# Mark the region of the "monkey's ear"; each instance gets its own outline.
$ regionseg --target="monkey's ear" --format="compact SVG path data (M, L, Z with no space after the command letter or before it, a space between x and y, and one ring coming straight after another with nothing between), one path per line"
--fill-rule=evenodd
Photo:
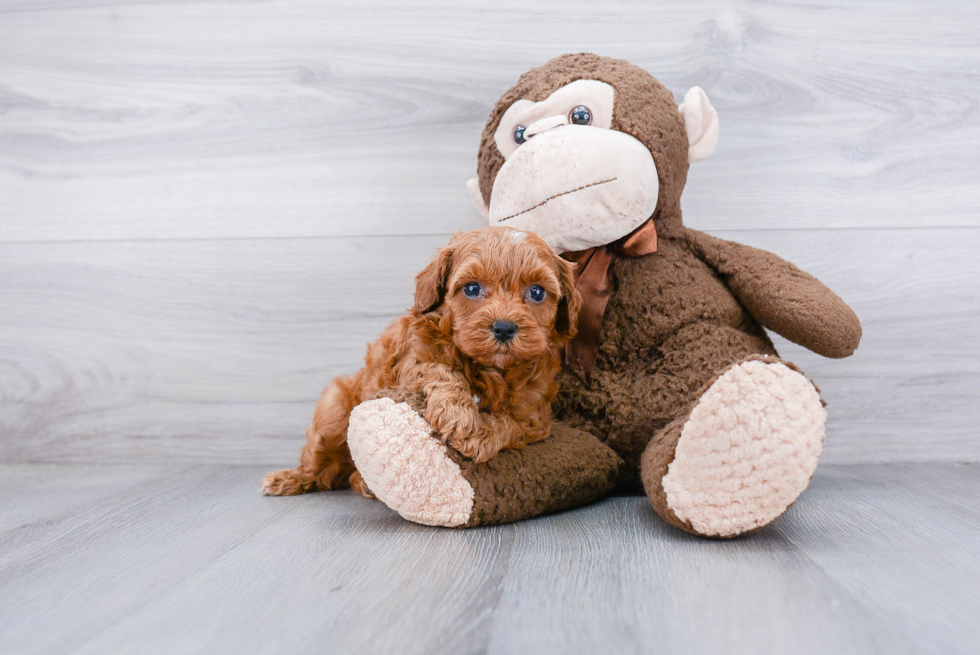
M704 159L713 154L718 140L719 130L719 122L717 112L711 105L705 92L699 87L693 87L686 94L683 102L678 108L684 120L689 142L689 163L693 163Z
M556 339L561 343L567 343L577 334L579 313L582 301L581 295L575 285L575 264L555 255L555 262L559 276L562 297L559 302L555 326Z
M443 247L438 250L435 259L415 277L416 287L412 312L419 317L437 307L444 300L450 271L452 258L454 250L450 247Z
M465 183L470 193L477 210L485 219L489 219L489 210L480 190L479 182L477 178L471 178Z

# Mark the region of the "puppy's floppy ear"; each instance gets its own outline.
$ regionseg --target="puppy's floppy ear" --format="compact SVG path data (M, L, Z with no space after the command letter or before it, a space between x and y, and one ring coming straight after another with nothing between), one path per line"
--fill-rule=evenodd
M582 301L581 296L575 285L576 281L575 274L576 264L568 261L557 255L553 255L561 287L562 297L559 301L555 326L555 330L558 342L566 342L570 340L577 334L579 313Z
M436 307L444 300L454 251L453 247L443 247L438 250L435 259L415 277L416 287L412 312L416 315L420 316L430 311Z

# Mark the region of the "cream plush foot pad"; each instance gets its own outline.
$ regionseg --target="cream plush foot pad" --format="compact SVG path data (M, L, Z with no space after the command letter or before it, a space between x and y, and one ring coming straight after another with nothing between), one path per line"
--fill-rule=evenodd
M474 493L472 486L463 476L459 466L447 456L445 446L431 436L431 426L406 403L395 403L391 398L378 398L359 405L352 410L348 431L348 443L355 464L369 488L382 502L408 520L427 525L453 527L467 523L472 513Z
M754 360L734 366L713 383L701 398L683 427L674 457L662 482L668 505L678 518L688 523L699 533L711 536L733 536L767 524L784 512L808 485L822 450L826 414L815 386L803 375L782 364Z

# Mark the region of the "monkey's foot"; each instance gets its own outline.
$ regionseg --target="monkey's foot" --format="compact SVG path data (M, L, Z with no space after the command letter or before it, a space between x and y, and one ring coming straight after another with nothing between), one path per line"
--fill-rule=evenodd
M432 428L417 411L405 402L396 403L392 398L383 397L360 404L352 410L348 431L348 443L353 459L367 486L376 497L410 521L427 525L452 527L461 526L469 520L473 509L474 491L457 464L448 456L448 448L432 436Z
M644 485L654 507L662 517L678 527L703 536L732 537L765 526L783 513L808 485L822 450L826 415L817 388L801 373L775 358L753 358L730 367L711 384L688 415L668 425L651 443L645 452L641 463Z

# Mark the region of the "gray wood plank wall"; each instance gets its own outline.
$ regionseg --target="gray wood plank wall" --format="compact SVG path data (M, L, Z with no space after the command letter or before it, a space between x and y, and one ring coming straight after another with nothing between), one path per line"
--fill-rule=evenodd
M473 175L479 134L493 101L525 70L565 51L590 51L628 59L649 69L680 97L693 84L704 88L720 113L723 135L714 157L693 167L683 205L690 226L775 251L825 280L858 311L866 327L862 347L852 359L829 362L778 339L781 351L811 374L824 390L831 418L824 461L977 461L980 457L980 257L980 4L967 2L735 2L675 0L654 3L287 1L160 3L93 0L0 0L0 461L292 462L319 390L332 376L356 369L366 343L409 304L412 277L451 232L481 225L462 184Z

